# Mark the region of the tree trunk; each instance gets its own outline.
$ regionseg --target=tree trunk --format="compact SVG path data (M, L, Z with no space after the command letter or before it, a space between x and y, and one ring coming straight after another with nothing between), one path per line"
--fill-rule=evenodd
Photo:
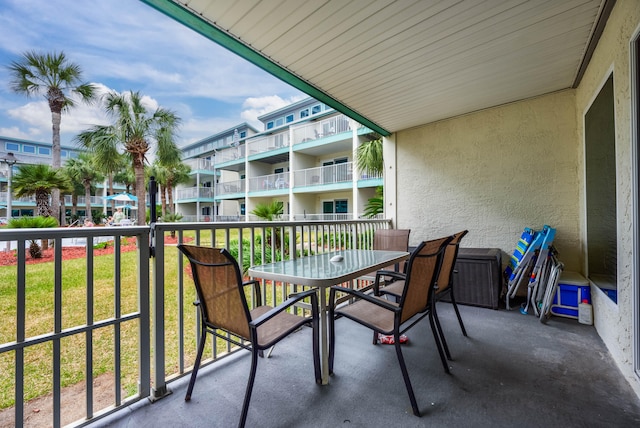
M162 217L166 216L167 212L167 206L166 191L166 187L160 183L159 188L161 199L161 205Z
M91 204L91 184L89 181L85 180L83 184L84 184L85 192L85 217L91 221L92 221Z
M138 199L137 225L146 225L146 199L144 181L144 155L138 155L139 157L134 160L135 186L135 194Z
M170 213L175 215L175 207L173 201L173 185L171 180L170 179L167 183L168 204Z
M52 116L52 165L53 169L59 169L61 165L60 127L61 119L61 111L56 111L53 109L51 110ZM51 211L58 220L61 226L64 225L64 215L60 215L61 211L60 206L60 189L53 189L52 194Z
M110 196L114 194L113 191L113 173L109 173L108 178L108 188L109 194ZM112 199L110 202L111 206L111 210L112 216L116 209L115 206L115 200Z

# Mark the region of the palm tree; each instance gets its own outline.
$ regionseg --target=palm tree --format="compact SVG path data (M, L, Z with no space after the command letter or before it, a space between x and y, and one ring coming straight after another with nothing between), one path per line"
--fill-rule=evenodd
M125 94L110 92L104 98L105 111L112 117L113 123L107 126L97 125L75 137L78 142L101 158L107 153L120 152L121 148L126 153L133 167L135 175L135 194L138 199L138 224L145 224L145 215L144 204L146 193L144 183L144 167L147 155L155 142L155 151L156 157L160 162L167 163L176 162L179 157L179 151L174 141L174 135L180 120L171 110L158 108L151 114L144 105L142 95L138 92L132 92Z
M76 106L75 101L67 94L72 93L78 95L81 101L88 103L94 101L96 88L92 84L82 82L82 69L76 64L68 61L64 52L41 54L34 51L24 52L21 60L12 62L8 67L11 76L10 85L14 92L28 96L43 95L47 99L52 116L52 169L59 169L61 164L60 126L62 113ZM56 218L64 223L64 215L60 216L60 189L53 189L52 208Z
M382 175L384 171L383 150L383 145L381 137L376 138L362 144L357 148L356 157L356 167L359 172L363 173L367 173L373 176ZM379 186L376 190L376 196L369 199L365 205L365 216L372 218L384 212L383 187Z
M189 181L190 166L180 162L170 165L164 165L157 161L155 161L149 173L149 176L154 176L158 184L161 198L162 216L164 217L168 214L175 214L175 210L173 200L173 186Z
M16 174L13 179L15 193L17 197L36 195L37 215L45 217L50 217L52 212L49 199L53 189L57 189L68 192L71 188L71 184L67 178L58 170L54 169L50 166L46 164L39 164L35 165L22 165Z
M88 154L80 153L77 158L68 160L65 167L71 179L76 182L81 182L84 188L85 202L85 217L90 220L92 220L91 209L91 187L93 182L100 181L104 179L104 178L97 169L94 160Z

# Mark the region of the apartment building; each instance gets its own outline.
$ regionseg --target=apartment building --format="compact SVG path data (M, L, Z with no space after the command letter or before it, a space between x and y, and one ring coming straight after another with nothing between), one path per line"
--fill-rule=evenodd
M192 167L192 182L178 187L176 194L177 211L191 221L244 221L259 220L251 213L258 205L279 201L283 203L283 220L334 220L353 219L361 217L368 199L375 197L375 187L382 185L382 177L373 177L357 173L354 162L354 153L359 145L376 137L372 131L313 98L304 99L259 117L264 129L258 131L244 123L184 148L184 161Z
M20 165L27 164L51 164L52 154L52 147L51 143L40 142L0 136L0 215L6 218L11 217L30 216L34 215L36 205L34 197L11 198L11 214L7 213L9 166L14 174L18 172ZM96 195L91 197L91 205L93 209L102 211L105 206L104 198L107 187L105 183L95 183L96 189ZM81 151L79 148L61 144L61 160L63 165L67 160L76 158ZM79 196L77 204L78 208L78 215L85 216L85 201L84 196ZM1 161L9 153L13 153L17 162L11 166ZM69 194L64 199L68 215L72 206L72 198ZM125 190L123 185L115 185L114 191L119 192Z

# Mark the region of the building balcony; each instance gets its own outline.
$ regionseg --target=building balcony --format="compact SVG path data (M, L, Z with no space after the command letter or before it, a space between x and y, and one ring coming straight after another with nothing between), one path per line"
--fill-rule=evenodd
M247 141L247 153L250 158L255 155L272 152L276 150L280 152L289 148L289 132L287 129L286 131L270 135L253 138Z
M194 173L200 171L213 172L214 166L212 160L207 158L198 158L194 159L187 159L182 162L187 165L191 168L191 172Z
M176 202L184 202L202 200L207 200L212 201L214 197L213 192L213 188L209 187L191 187L189 188L184 188L176 189L175 194Z
M289 179L289 173L276 173L278 174L273 174L255 177L248 179L249 184L248 189L249 192L258 192L276 190L288 190L290 186Z
M298 188L324 186L346 183L351 184L353 179L353 162L343 163L294 171L294 187Z
M213 161L215 166L229 162L242 160L245 157L246 147L245 145L240 145L235 147L231 147L217 151L216 152Z
M236 180L222 183L217 183L215 187L216 191L216 197L223 197L233 195L236 197L240 194L244 197L245 189L245 179Z
M306 123L298 126L292 127L292 133L293 145L310 141L322 139L347 132L351 132L350 121L345 115L339 115L330 118L318 121Z

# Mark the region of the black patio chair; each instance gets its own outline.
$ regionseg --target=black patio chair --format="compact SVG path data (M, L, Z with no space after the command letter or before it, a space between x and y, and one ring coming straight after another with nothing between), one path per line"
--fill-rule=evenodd
M198 300L195 304L199 306L201 315L201 330L197 355L185 398L185 402L190 400L206 342L207 332L252 352L251 367L239 424L239 428L245 425L256 372L258 357L262 355L263 351L274 346L279 341L304 325L311 325L313 333L313 357L316 383L321 384L319 349L319 322L317 294L314 289L292 295L276 308L266 305L261 305L259 283L255 280L244 282L237 261L226 249L187 245L182 244L177 247L183 252L190 262ZM311 304L311 317L303 317L286 312L286 308L308 297ZM253 285L257 306L250 310L245 293L245 286ZM231 335L241 339L236 341Z
M397 303L384 298L348 288L339 286L331 287L329 302L329 372L333 373L335 350L335 315L341 315L373 330L373 340L374 346L378 341L378 334L393 335L396 353L414 414L420 416L414 393L401 349L400 335L411 328L424 318L428 316L440 358L447 372L448 367L434 322L431 301L436 280L441 264L443 251L453 237L448 237L421 243L412 254L407 264L405 280L406 284ZM336 307L336 295L339 291L356 299L355 303ZM382 275L376 274L376 283Z

